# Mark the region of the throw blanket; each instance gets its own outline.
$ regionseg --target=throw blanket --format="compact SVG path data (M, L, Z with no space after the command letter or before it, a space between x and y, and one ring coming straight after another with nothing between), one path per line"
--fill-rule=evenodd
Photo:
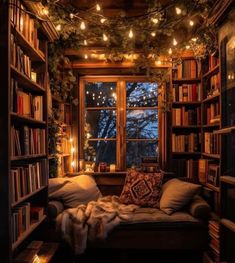
M57 226L61 232L63 239L70 245L73 250L75 254L80 254L84 252L86 248L87 240L104 239L106 238L110 230L111 230L122 222L127 221L131 221L134 213L133 212L139 207L133 204L127 205L121 203L118 196L107 196L99 198L97 201L92 201L85 205L79 205L78 207L65 210L62 214L61 222Z

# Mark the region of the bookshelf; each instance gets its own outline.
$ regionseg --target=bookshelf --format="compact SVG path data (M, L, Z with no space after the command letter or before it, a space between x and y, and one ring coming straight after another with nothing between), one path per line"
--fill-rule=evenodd
M191 57L184 57L181 64L173 64L172 75L172 112L171 141L172 167L176 167L174 171L178 176L188 177L195 179L197 175L198 160L201 155L200 141L201 125L201 81L200 77L201 71L201 64Z
M54 128L56 125L57 129L56 133L49 132L49 140L55 144L49 147L49 177L62 177L69 173L73 172L74 149L75 149L73 140L72 135L72 105L69 101L65 101L56 96L52 94L51 99L52 114L52 118L50 118L51 123L49 125L49 130Z
M1 110L0 117L2 129L1 144L1 158L2 175L0 179L1 214L6 215L0 219L0 239L3 241L0 246L0 262L13 262L14 257L18 254L37 231L42 223L45 221L47 209L48 162L47 131L48 124L47 113L47 49L48 39L54 38L36 21L31 8L27 3L20 0L15 1L5 1L0 3L0 33L1 37L0 46L1 44L0 53L1 58L0 67L1 72L0 79L2 87L0 93L1 102L0 103ZM33 218L33 211L36 207L40 212L37 219ZM39 3L35 3L39 12L43 6Z

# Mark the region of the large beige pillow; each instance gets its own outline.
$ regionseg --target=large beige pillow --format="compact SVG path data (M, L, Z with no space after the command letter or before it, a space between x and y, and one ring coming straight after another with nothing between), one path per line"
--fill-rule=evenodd
M169 215L179 210L189 203L193 196L198 193L201 187L200 185L195 184L179 180L180 179L172 179L162 185L162 194L160 200L160 209Z
M56 191L53 192L49 194L50 201L51 200L58 200L62 202L66 209L67 208L71 208L76 207L81 204L86 204L91 201L95 201L100 197L102 196L100 191L93 177L88 175L81 175L67 179L66 180L66 184L65 184Z

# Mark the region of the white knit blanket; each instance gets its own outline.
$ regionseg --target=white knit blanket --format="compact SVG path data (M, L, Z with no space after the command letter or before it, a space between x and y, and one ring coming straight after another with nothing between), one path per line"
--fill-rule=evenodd
M63 238L69 244L73 250L75 254L80 254L84 252L86 248L87 240L104 239L106 238L110 230L111 230L116 226L125 221L131 221L134 213L133 212L139 207L133 204L129 205L122 204L119 200L119 197L115 196L100 197L97 201L92 201L85 205L79 205L78 207L65 210L62 214L60 222L57 226L60 230Z

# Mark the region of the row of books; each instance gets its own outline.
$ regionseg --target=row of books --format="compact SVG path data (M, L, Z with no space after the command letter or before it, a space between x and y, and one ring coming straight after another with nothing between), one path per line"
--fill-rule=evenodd
M25 38L34 48L43 54L40 50L39 47L39 43L38 32L37 27L34 21L27 12L23 4L22 4L20 0L10 0L10 18L12 23L15 27Z
M210 89L213 90L219 90L220 88L220 73L216 73L218 74L212 76L210 79Z
M37 128L31 128L27 126L22 126L18 128L11 126L11 155L12 157L17 156L42 154L46 154L46 133L45 129Z
M38 189L42 188L41 187L46 185L47 175L47 163L46 159L43 159L38 162L27 164L20 166L11 168L10 173L11 171L12 192L11 190L12 199L12 203L19 201L19 200L27 195L32 193Z
M37 95L33 95L32 93L26 92L19 88L18 83L15 79L12 78L11 81L11 87L10 85L11 91L10 97L11 99L11 111L24 116L33 118L37 120L43 121L43 96Z
M200 134L196 133L184 134L185 135L180 134L180 135L173 133L172 136L172 152L199 152L200 150L200 143L201 141Z
M177 65L173 71L173 79L178 79L187 78L185 79L193 78L197 78L200 76L200 72L197 66L197 62L194 60L183 60L181 64Z
M12 242L14 243L21 237L23 233L27 231L33 223L38 221L42 219L44 214L44 210L43 207L36 207L32 206L29 202L24 202L12 209L12 216L11 214L12 220Z
M11 65L17 69L17 70L31 79L32 63L31 58L24 52L20 46L16 44L15 38L13 34L11 34L10 47L11 53L10 51L11 58L10 56L11 61Z
M188 108L184 106L180 108L173 108L172 111L172 125L178 126L183 125L200 125L201 123L201 116L200 111L201 113L200 107L198 107L194 109L188 109Z
M175 102L187 102L200 101L201 95L201 85L199 84L182 84L184 85L173 84L172 93L174 103Z
M205 132L204 135L204 152L208 154L220 154L220 135L216 134L215 134L212 132Z
M207 106L206 109L206 124L208 124L219 123L220 121L220 109L219 102L215 102L217 103L212 103Z

